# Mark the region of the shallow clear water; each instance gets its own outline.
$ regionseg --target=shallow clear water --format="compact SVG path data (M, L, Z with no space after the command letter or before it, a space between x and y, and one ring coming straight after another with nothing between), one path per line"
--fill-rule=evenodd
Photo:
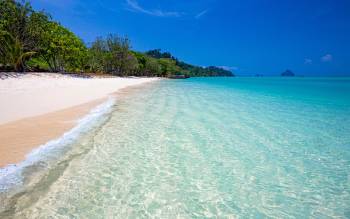
M79 139L57 164L51 166L43 179L20 197L10 215L19 218L44 218L55 217L62 218L213 218L350 218L350 78L341 78L195 78L186 80L165 80L134 89L118 99L112 111L99 126Z

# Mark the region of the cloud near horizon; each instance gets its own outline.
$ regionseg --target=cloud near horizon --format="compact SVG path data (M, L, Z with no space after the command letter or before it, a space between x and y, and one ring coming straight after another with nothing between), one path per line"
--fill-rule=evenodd
M173 11L165 11L158 9L146 9L139 5L139 3L135 0L126 0L127 6L128 4L128 9L132 11L142 13L153 16L160 17L179 17L184 13Z
M321 61L324 62L331 62L333 60L333 56L331 54L328 54L324 55L322 58L321 56Z
M217 66L220 68L225 69L223 70L233 71L237 71L239 68L235 66Z
M208 9L207 9L205 10L204 10L199 13L194 17L197 19L199 19L203 16L208 12Z

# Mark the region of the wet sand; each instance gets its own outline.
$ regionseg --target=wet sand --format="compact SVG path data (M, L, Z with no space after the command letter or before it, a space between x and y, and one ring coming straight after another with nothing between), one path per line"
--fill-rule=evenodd
M57 138L74 127L79 118L81 118L89 112L94 107L103 102L101 98L100 100L93 101L88 103L62 110L42 115L28 118L0 125L0 167L3 167L9 164L15 164L25 159L25 156L38 146L44 144L53 139Z
M0 168L10 164L15 164L24 160L27 154L37 147L61 136L75 126L78 120L90 112L93 108L107 100L109 96L113 95L120 90L127 87L141 84L155 80L151 78L95 78L91 79L75 78L53 74L31 74L24 77L18 78L7 79L0 81Z

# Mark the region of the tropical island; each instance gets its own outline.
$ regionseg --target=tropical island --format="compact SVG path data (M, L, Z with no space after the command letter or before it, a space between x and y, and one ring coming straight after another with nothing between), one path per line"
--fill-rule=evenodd
M287 70L280 75L283 77L294 77L295 75L291 70Z
M350 33L347 29L350 18L348 1L321 1L316 4L310 1L273 1L273 7L258 0L238 2L234 1L86 0L0 0L0 218L260 218L350 218L350 150L350 97L350 80L348 54ZM235 77L231 70L241 77Z
M94 42L87 44L82 41L79 37L59 23L53 20L51 16L43 11L35 11L28 2L22 3L12 0L2 0L0 3L0 45L0 71L11 71L22 72L26 71L41 72L59 72L82 73L101 73L120 76L170 77L176 75L183 75L186 77L229 76L235 76L232 72L219 67L212 66L208 67L201 67L185 63L174 57L168 52L163 52L159 49L152 50L147 52L140 52L132 50L130 40L126 37L121 37L115 34L110 34L105 37L98 37Z
M60 136L75 126L78 120L86 115L89 111L115 97L116 93L125 88L159 80L158 78L170 78L179 79L193 77L234 76L232 72L218 67L200 67L183 62L168 52L163 52L159 49L142 52L132 50L130 40L126 37L121 37L115 34L110 34L104 37L98 37L92 43L86 43L71 31L52 19L50 15L43 11L35 11L28 1L0 0L0 85L1 89L0 98L1 105L0 118L0 168L5 166L23 161L26 155L33 149L40 145ZM22 139L32 139L27 141Z

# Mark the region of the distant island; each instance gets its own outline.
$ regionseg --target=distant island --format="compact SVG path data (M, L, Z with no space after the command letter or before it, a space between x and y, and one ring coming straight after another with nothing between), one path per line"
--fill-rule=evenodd
M168 52L163 52L159 49L152 50L147 52L139 52L131 50L130 40L126 37L120 37L114 34L110 34L105 37L99 37L93 42L87 45L77 36L72 32L57 22L52 20L51 16L42 11L35 11L31 6L29 2L15 1L8 0L6 1L0 1L0 12L1 16L0 23L0 71L11 71L22 72L26 71L41 72L91 73L100 73L121 76L171 77L178 75L182 75L185 77L194 77L235 76L232 72L219 67L212 66L208 67L202 67L188 64L174 57Z
M288 70L287 70L280 75L283 77L294 77L295 75L292 71Z

